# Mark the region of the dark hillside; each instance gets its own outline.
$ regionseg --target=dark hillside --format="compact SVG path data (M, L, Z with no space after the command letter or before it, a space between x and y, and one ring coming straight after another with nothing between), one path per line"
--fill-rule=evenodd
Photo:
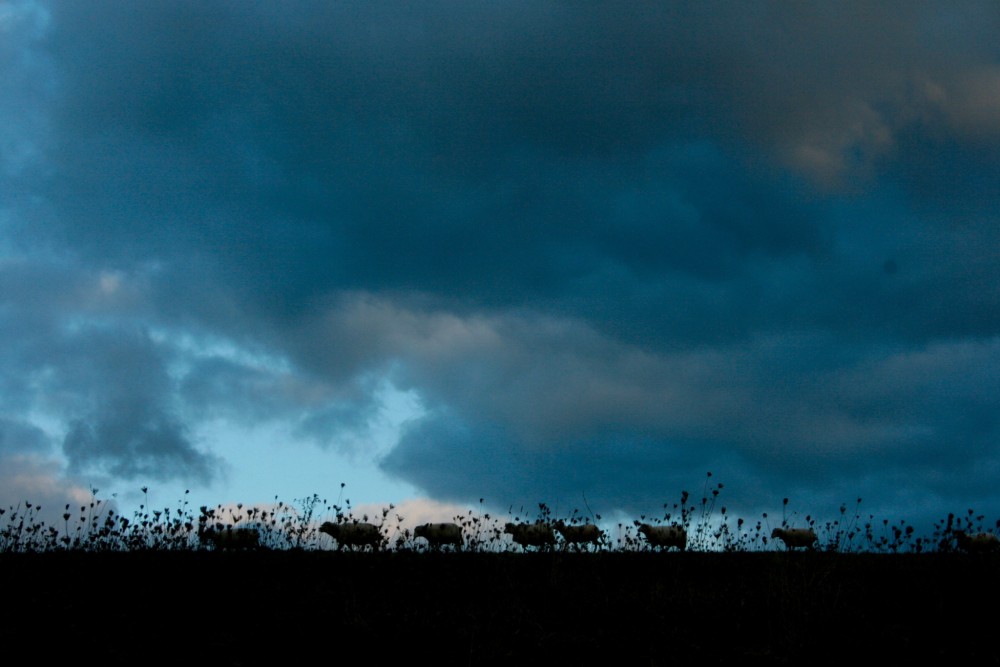
M6 554L0 560L6 581L2 625L8 647L33 646L45 652L116 663L134 662L156 652L188 647L225 664L255 664L266 646L294 659L307 659L320 644L331 648L321 654L333 658L341 642L356 642L379 657L407 659L418 652L443 658L445 664L507 663L532 657L573 658L588 662L607 650L642 664L672 664L689 659L712 663L753 656L783 663L803 659L824 664L866 656L898 663L910 658L973 657L994 663L1000 658L992 601L1000 597L1000 557L951 554L918 555L741 553L458 554L283 552L74 553Z

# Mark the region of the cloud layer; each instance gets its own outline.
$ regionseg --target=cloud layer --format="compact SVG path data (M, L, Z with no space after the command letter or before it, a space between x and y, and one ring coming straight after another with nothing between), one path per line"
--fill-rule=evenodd
M749 510L789 494L833 505L865 494L891 511L1000 510L991 482L1000 457L1000 275L996 194L1000 140L1000 13L992 3L805 4L577 5L558 3L284 3L278 6L222 3L12 2L0 15L0 327L8 344L0 352L0 442L42 443L65 460L69 473L209 482L224 462L196 435L200 422L221 417L242 423L283 422L319 446L354 449L385 408L386 385L417 397L424 411L381 462L384 469L443 501L574 502L583 495L606 511L655 508L713 470Z

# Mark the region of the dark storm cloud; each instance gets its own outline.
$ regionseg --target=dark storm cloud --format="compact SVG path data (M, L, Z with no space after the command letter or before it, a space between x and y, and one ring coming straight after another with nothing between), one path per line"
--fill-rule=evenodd
M15 5L16 46L2 45L0 113L17 121L1 129L3 222L11 254L30 256L0 273L12 348L1 357L9 369L43 378L44 393L17 376L2 380L9 419L43 404L65 421L63 448L75 470L95 466L122 475L210 477L216 463L191 434L202 420L284 421L300 436L325 444L365 429L379 411L381 380L416 393L428 410L382 463L437 496L509 498L594 489L608 505L635 509L709 468L742 484L747 507L763 490L789 488L841 503L862 488L909 505L921 490L943 504L991 498L981 486L997 465L1000 305L997 209L1000 136L1000 12L990 3L689 4L437 3L56 3ZM910 482L880 489L878 476Z
M42 430L32 424L5 418L0 418L0 452L29 452L49 449L50 444L47 438Z
M121 261L200 252L219 265L217 276L271 313L293 315L311 307L315 294L338 288L419 290L507 306L535 297L571 301L583 282L624 272L624 291L662 287L663 273L738 274L748 251L816 252L830 232L822 213L804 205L785 177L769 177L767 159L790 162L823 179L868 168L893 150L896 136L951 100L910 90L917 85L948 85L954 70L981 68L989 43L976 38L990 20L972 26L965 15L952 30L975 28L960 40L933 20L936 10L906 4L892 11L755 8L733 17L729 12L671 7L647 12L537 5L495 7L461 4L409 10L390 5L353 7L302 4L277 12L223 5L125 6L69 4L53 16L52 51L62 67L56 201L59 225L79 248ZM624 315L639 322L654 309L647 305Z

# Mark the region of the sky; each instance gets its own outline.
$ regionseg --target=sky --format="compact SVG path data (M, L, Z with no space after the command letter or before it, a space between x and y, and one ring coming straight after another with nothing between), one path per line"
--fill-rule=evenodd
M173 506L188 489L194 505L308 498L445 508L482 505L506 512L538 507L632 517L660 512L688 489L697 499L710 471L731 514L749 517L782 510L833 518L842 502L890 519L928 522L970 509L1000 519L1000 7L994 2L420 2L157 2L0 0L0 443L0 506L27 499L55 507L99 494L128 508L138 501Z

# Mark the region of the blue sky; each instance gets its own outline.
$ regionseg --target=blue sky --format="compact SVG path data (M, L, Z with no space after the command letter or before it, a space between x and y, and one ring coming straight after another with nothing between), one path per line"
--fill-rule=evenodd
M995 198L1000 184L1000 13L994 3L832 3L286 2L53 2L0 2L0 391L0 500L11 505L26 495L55 507L95 486L126 504L146 485L167 505L185 488L204 504L337 496L342 481L357 502L487 503L502 510L546 503L567 514L586 500L596 513L638 516L700 489L707 471L724 484L730 512L752 518L791 497L800 512L829 517L859 496L879 516L925 522L971 508L1000 517L1000 215Z

